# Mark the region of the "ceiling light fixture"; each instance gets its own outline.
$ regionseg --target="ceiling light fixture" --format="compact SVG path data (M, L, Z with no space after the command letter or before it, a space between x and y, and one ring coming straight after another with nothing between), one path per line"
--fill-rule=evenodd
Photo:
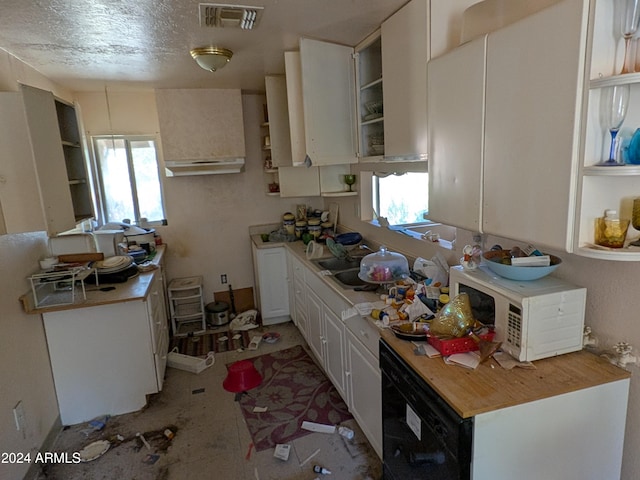
M195 48L190 51L191 56L193 57L200 67L208 71L214 72L224 67L229 62L233 55L232 51L224 48L214 47L203 47L199 48Z

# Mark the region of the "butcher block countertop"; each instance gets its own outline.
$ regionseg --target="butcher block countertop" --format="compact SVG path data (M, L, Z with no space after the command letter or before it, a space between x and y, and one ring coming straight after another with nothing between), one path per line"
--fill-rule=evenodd
M533 362L535 369L515 368L509 371L503 368L492 358L472 370L458 366L445 364L441 357L431 358L415 355L413 351L414 346L411 342L399 339L389 330L383 330L381 336L461 417L465 418L525 403L629 378L630 372L613 365L605 359L585 350L540 360Z
M144 299L147 295L155 273L158 269L145 272L141 272L136 277L130 278L125 282L121 283L94 285L85 285L86 295L86 300L81 298L77 299L75 303L71 304L51 306L36 308L34 305L33 295L31 291L26 293L19 298L26 313L33 314L40 314L49 312L90 307ZM162 245L157 247L156 254L152 260L152 264L160 265L166 246ZM116 288L109 291L101 291L100 288L108 286Z

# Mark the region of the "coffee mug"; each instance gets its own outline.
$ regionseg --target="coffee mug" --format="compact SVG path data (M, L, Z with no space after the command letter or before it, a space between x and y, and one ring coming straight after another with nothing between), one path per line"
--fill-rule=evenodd
M406 294L406 287L400 286L394 286L389 289L388 297L397 300L395 301L399 301L403 300Z

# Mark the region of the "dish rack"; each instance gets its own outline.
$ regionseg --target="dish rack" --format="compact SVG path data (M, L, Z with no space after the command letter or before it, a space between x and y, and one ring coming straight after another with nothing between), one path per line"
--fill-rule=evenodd
M36 308L73 304L80 298L86 301L86 294L84 281L90 274L95 273L96 269L86 266L77 266L59 270L45 271L31 275L30 282L34 300L34 304Z

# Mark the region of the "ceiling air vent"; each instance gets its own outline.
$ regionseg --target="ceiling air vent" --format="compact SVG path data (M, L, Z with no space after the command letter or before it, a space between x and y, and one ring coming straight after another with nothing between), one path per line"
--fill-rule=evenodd
M262 15L263 7L254 7L237 5L200 3L199 6L200 27L216 27L239 28L246 30L254 29L257 25Z

